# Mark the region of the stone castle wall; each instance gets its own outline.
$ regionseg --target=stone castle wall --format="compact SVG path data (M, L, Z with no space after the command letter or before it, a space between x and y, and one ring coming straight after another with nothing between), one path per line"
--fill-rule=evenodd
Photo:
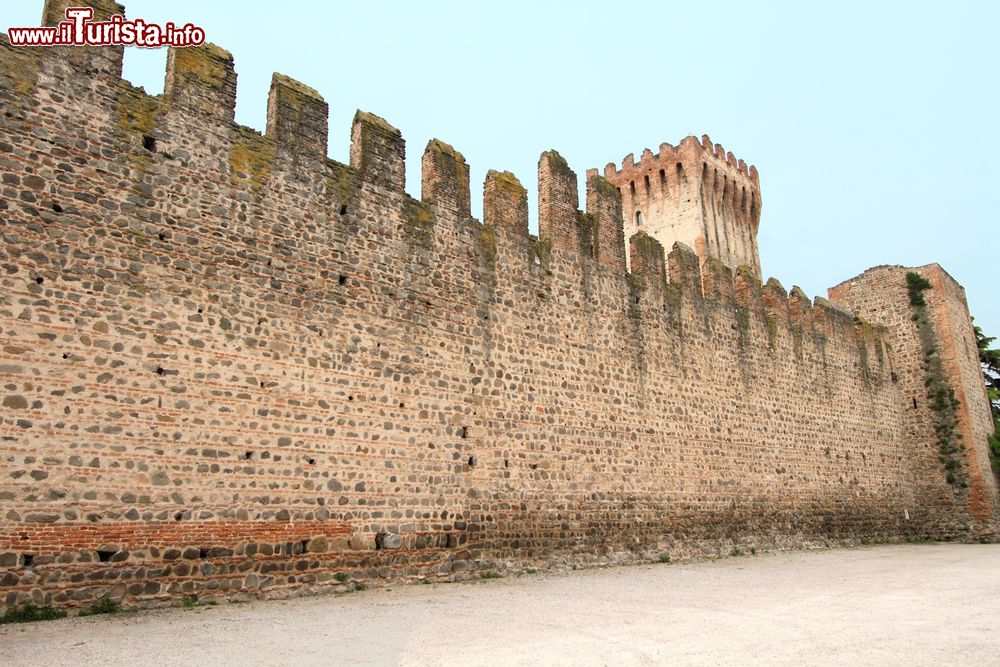
M469 216L469 167L455 149L435 139L424 150L420 201L404 193L404 139L386 120L359 111L354 117L349 165L326 158L328 107L313 89L275 74L265 135L234 124L235 74L230 54L212 46L171 51L164 95L151 97L120 79L120 49L14 50L3 40L0 52L0 379L3 408L0 414L0 602L86 606L107 595L131 605L167 604L188 596L228 599L347 589L355 581L446 579L531 567L653 560L908 537L969 535L969 514L931 449L914 447L896 356L881 328L860 326L842 309L710 260L679 244L668 254L647 234L636 234L625 253L618 190L601 176L588 178L586 213L578 212L575 177L559 154L547 151L539 162L539 239L528 235L526 191L511 173L487 173L482 224Z

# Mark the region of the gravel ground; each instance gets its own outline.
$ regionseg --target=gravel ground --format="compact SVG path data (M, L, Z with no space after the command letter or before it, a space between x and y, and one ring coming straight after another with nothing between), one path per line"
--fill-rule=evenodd
M185 609L170 609L0 627L0 665L279 665L734 664L1000 664L1000 545L931 544L890 546L738 557L713 562L655 565L535 575L462 584L413 585L334 596Z

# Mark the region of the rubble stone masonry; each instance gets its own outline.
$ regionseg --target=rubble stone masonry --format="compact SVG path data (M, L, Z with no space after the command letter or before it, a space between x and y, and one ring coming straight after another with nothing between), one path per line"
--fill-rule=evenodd
M212 45L171 51L164 94L152 97L121 79L121 48L17 49L0 45L0 606L32 602L83 608L108 595L128 606L168 605L186 597L227 600L348 589L358 582L444 580L548 566L630 562L909 538L975 538L994 531L998 499L980 439L985 408L967 348L968 314L961 288L932 265L929 299L948 379L961 397L969 486L952 485L927 432L934 416L918 391L921 370L902 271L886 270L831 293L873 325L828 302L759 278L754 236L724 257L639 234L625 243L619 188L598 174L588 176L585 212L580 212L575 174L554 150L539 160L539 239L528 235L526 191L511 173L487 173L483 224L470 216L469 168L459 151L436 139L423 152L421 200L404 193L404 138L388 122L364 111L354 115L349 165L326 158L328 107L316 91L279 74L272 81L266 134L233 124L236 74L230 54ZM50 23L66 3L52 1L44 9ZM121 9L95 1L98 18ZM743 220L758 214L749 195Z

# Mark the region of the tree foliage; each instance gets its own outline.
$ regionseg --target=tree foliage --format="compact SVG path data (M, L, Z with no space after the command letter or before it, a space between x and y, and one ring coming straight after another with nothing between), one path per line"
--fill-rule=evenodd
M995 472L1000 480L1000 349L990 349L997 337L989 337L984 334L979 326L974 326L980 360L986 387L991 406L994 426L994 433L988 438L991 450L991 459Z
M994 422L1000 424L1000 349L990 349L997 337L987 337L979 326L974 326L980 361L982 367L986 386L993 412Z

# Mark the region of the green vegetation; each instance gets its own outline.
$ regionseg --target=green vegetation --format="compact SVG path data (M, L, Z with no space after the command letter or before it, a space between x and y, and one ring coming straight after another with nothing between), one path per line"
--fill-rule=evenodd
M662 563L667 564L665 563L670 563L670 555L666 553L661 553L658 558L659 562Z
M923 354L923 364L927 397L934 419L933 425L941 461L946 471L946 481L961 491L969 487L961 453L964 448L958 441L962 435L957 431L959 402L944 372L935 334L924 295L925 291L932 288L931 283L917 272L907 272L906 279L909 300L914 312L913 318Z
M495 579L502 578L501 574L491 570L487 570L479 573L480 579Z
M927 305L922 292L933 287L928 280L916 272L908 272L906 276L907 287L911 306L918 307L924 307Z
M984 380L992 412L994 431L988 438L990 458L994 472L1000 481L1000 349L989 349L997 337L987 337L979 326L974 326L975 333Z
M88 610L82 610L79 612L79 616L87 616L107 614L114 614L121 610L118 602L109 597L105 597L97 602Z
M350 577L349 573L343 572L339 572L334 575L334 579L339 582L342 583L346 582Z
M218 603L214 600L201 601L197 596L189 596L182 599L181 603L183 607L187 609L205 606L216 606Z
M49 605L40 607L29 603L19 607L12 607L8 608L0 619L0 624L19 623L59 619L67 616L67 612L62 609L56 609Z

